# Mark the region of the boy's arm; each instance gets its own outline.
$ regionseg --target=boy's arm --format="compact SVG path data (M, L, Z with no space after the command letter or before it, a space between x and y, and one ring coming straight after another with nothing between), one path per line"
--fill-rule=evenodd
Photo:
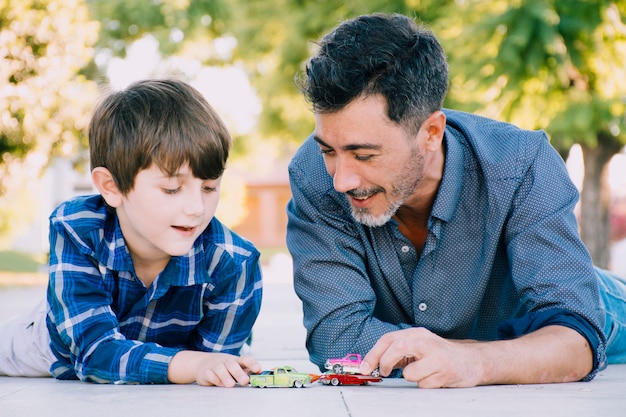
M214 286L211 290L205 292L203 302L204 316L196 329L191 342L191 348L198 351L217 352L239 355L242 347L251 336L252 328L260 311L262 296L262 280L259 262L259 254L255 249L252 253L248 252L246 256L236 256L234 261L229 254L223 253L218 267L212 271Z
M71 231L53 221L50 230L50 249L48 299L51 311L49 326L52 348L59 359L51 368L53 375L59 378L71 378L75 376L82 380L103 383L168 383L167 372L170 359L182 349L162 347L154 343L142 343L127 339L120 333L118 320L111 306L113 300L112 289L107 288L104 279L89 253L89 245L79 246L77 241L69 238Z
M168 370L168 378L170 382L175 383L183 384L196 382L200 385L209 386L213 385L217 386L232 387L236 384L242 385L247 385L249 381L248 373L253 372L257 373L261 371L260 365L251 356L236 356L224 353L191 351L186 350L176 354L170 363Z
M209 385L232 386L236 383L244 385L249 383L248 373L261 371L260 365L249 356L238 356L242 347L251 335L252 328L260 310L262 293L262 283L258 251L249 251L241 247L237 256L222 252L222 258L218 265L228 265L223 268L219 266L212 272L215 285L211 290L206 292L203 303L204 316L197 328L191 342L193 351L181 351L171 361L168 373L169 382L178 383L196 382L201 385ZM234 244L239 241L234 236ZM236 265L231 268L233 259Z

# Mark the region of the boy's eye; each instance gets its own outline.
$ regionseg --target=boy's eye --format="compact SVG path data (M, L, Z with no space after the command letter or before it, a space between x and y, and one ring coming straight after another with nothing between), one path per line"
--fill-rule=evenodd
M203 187L203 191L208 193L216 191L216 188L215 187L205 186Z
M166 194L176 194L180 189L180 187L174 189L170 189L164 188L163 191Z

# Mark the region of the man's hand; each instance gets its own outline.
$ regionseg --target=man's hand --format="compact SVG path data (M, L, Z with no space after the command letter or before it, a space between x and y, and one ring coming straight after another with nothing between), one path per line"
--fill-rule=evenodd
M445 339L423 328L412 328L391 332L383 335L364 358L360 369L363 374L368 374L378 366L382 376L388 376L393 369L401 368L405 379L417 383L420 388L459 387L470 387L478 385L567 382L580 380L591 371L593 360L587 340L576 331L562 326L548 326L516 339L485 342Z
M168 379L173 383L190 383L194 382L204 386L215 386L232 387L238 384L242 386L249 384L249 374L252 372L256 373L261 371L261 367L256 360L249 356L237 356L221 353L215 353L192 351L182 351L177 354L173 358L168 369Z
M471 387L480 383L477 377L481 374L480 365L472 351L471 344L447 340L438 336L424 328L411 328L384 334L364 358L361 367L361 372L368 375L378 364L382 376L388 376L393 369L403 368L403 378L413 382L417 382L419 387L424 388L455 387Z

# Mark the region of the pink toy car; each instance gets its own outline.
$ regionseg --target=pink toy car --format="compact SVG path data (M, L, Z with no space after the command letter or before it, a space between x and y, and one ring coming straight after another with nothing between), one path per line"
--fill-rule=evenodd
M336 374L351 373L360 373L360 365L362 361L362 355L354 353L351 353L342 358L333 358L327 359L324 365L326 369L331 370ZM378 377L381 375L377 367L371 374L374 377Z

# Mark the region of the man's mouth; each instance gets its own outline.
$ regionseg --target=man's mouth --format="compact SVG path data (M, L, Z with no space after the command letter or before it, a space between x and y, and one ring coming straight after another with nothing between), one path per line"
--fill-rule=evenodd
M351 190L346 192L347 195L356 200L363 201L368 199L380 192L382 192L382 190L378 188L374 188L376 189L358 190Z

